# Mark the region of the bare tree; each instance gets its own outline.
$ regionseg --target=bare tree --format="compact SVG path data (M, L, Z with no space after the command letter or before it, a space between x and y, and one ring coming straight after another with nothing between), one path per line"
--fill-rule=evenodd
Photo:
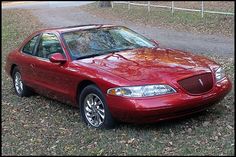
M111 7L111 1L99 1L99 7Z

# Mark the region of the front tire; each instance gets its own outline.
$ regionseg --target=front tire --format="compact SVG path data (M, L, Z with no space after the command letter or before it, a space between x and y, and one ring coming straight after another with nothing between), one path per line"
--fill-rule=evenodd
M27 96L25 97L27 97L31 95L32 93L32 92L28 86L27 86L23 83L21 74L18 68L16 67L15 67L12 74L14 88L17 95L21 97Z
M104 128L109 129L114 127L115 126L115 122L109 110L105 100L104 96L98 87L94 85L89 85L83 89L80 95L79 100L80 111L82 120L88 125L95 128Z

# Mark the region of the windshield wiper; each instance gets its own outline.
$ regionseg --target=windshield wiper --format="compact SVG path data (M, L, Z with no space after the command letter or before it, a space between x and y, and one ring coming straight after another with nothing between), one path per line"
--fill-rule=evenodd
M134 47L121 49L117 49L110 51L109 52L113 53L123 51L131 50L141 48L151 48L147 46L140 46L138 47Z
M122 51L131 50L135 48L127 48L123 49L117 49L111 50L105 53L112 53L113 55L113 53Z
M130 50L138 48L142 48L140 47L133 47L131 48L117 49L111 50L104 53L97 54L93 54L79 57L76 58L76 60L81 59L93 57L107 54L115 54L113 53L123 51Z
M90 54L92 55L80 56L82 57L77 57L76 60L81 59L93 57L102 55L104 54Z

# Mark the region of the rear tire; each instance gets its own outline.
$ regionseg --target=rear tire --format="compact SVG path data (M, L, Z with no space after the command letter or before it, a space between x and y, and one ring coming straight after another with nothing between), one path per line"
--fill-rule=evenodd
M79 100L80 112L82 120L88 125L95 128L102 128L109 129L114 128L115 124L115 121L112 116L110 112L106 103L104 95L98 87L94 85L89 85L83 89L79 97Z
M23 96L27 97L33 94L32 93L32 92L30 88L23 83L21 74L18 68L16 67L15 67L12 74L14 88L17 95L21 97L25 97Z

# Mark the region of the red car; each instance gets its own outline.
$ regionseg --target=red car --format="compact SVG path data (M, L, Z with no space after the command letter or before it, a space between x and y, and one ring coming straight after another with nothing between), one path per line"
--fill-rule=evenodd
M204 57L190 53L171 49L165 49L158 46L158 43L143 36L123 26L92 24L59 28L55 28L38 31L29 36L18 48L9 53L7 58L6 69L7 73L12 77L15 90L17 95L21 97L30 95L35 92L54 99L80 107L81 116L85 123L96 128L108 128L113 127L116 121L135 122L141 123L148 122L156 122L161 120L179 117L203 110L219 101L231 90L232 86L223 69L220 65Z

